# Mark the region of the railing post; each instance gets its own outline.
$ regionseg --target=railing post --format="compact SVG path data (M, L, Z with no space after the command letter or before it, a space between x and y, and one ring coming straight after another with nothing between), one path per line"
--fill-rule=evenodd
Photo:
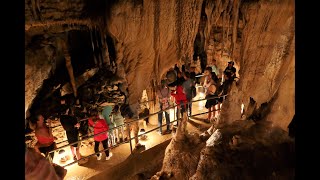
M174 107L174 116L173 121L175 121L176 115L176 107Z
M129 130L128 136L129 134L129 140L131 153L132 153L132 149L131 136L131 132L130 123L128 126L128 132Z

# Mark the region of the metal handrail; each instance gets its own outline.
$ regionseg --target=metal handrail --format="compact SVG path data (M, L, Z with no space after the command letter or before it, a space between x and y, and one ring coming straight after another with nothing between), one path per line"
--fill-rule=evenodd
M129 126L130 124L140 120L144 120L146 117L150 117L154 115L156 115L160 113L174 108L178 106L176 105L172 106L171 107L164 110L159 111L155 113L147 115L147 116L133 120L129 122L124 123L124 124L110 129L106 131L101 132L97 134L89 135L85 135L84 137L87 136L87 138L79 140L73 143L65 145L54 150L50 151L51 152L61 149L66 147L80 142L88 139L97 135L99 135L110 131L121 127L124 126ZM211 99L214 99L227 96L228 95L222 95L224 96L220 96L214 97L206 98L199 100L191 101L186 104L189 104L195 102ZM84 136L80 136L82 137Z
M148 115L129 122L124 123L124 124L110 129L106 131L100 132L101 133L91 135L84 139L79 140L73 143L71 143L55 149L49 152L49 153L65 148L65 147L73 145L98 135L108 132L108 131L116 129L127 126L130 126L130 124L140 120L144 120L145 118L150 117L154 115L156 115L160 113L171 109L175 109L178 105L174 105L164 110L159 111L155 113L151 114ZM110 148L108 148L95 153L91 154L87 156L83 157L78 160L74 161L73 162L63 166L64 167L71 165L85 158L87 158L97 154L101 152L103 152L109 149ZM221 97L225 97L228 95L223 95L221 96L220 96L205 98L188 102L185 104L191 104L194 102L196 102L211 99L216 99ZM128 141L130 142L130 146L131 152L132 153L131 139L132 141L136 136L132 137L130 137L131 131L129 134L129 139L119 144L118 145L127 143ZM160 128L159 126L144 133L139 135L137 137L147 134ZM209 111L207 112L201 113L190 116L187 117L191 117L209 113L214 111ZM171 121L170 124L171 124L178 121L183 118L178 118L178 119ZM161 126L161 128L167 125L165 124ZM112 148L116 146L111 146ZM175 114L174 112L174 116L175 118ZM216 111L218 110L213 110Z

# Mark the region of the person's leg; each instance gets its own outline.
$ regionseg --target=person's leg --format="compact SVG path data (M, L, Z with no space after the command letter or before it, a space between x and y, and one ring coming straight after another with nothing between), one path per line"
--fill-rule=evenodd
M120 140L119 135L119 128L117 128L114 130L115 136L116 142L115 140L116 144L119 143Z
M74 147L76 155L77 160L81 159L80 150L80 148L79 144L76 144Z
M70 148L72 155L72 157L76 157L76 153L74 148L71 144Z
M162 126L161 128L162 124L163 112L159 113L158 114L158 122L159 132L162 133Z
M51 158L52 161L54 157L54 151L53 151L55 148L55 143L52 143L48 148L48 153ZM51 151L53 152L50 152Z
M177 108L176 113L176 120L177 120L176 124L178 125L178 120L179 122L178 118L179 120L180 109L180 105L179 105L175 108Z
M126 135L128 142L130 140L131 134L131 125L132 127L131 123L129 126L127 123L126 128Z
M108 141L108 139L105 140L104 141L103 139L102 144L105 150L105 154L107 158L109 155ZM106 151L106 149L107 149L107 150Z
M192 101L191 103L192 99L193 98L191 98L188 105L189 112L189 116L192 116Z
M181 114L181 119L183 116L183 115L186 111L187 110L186 105L185 103L181 102L181 112L180 110Z
M95 145L94 143L94 149L95 153L99 152L99 148L100 142L98 141L94 141ZM98 154L97 156L99 156Z
M165 111L165 117L166 119L167 131L171 130L170 129L170 118L169 113Z
M133 123L133 130L135 142L136 146L139 142L138 134L139 130L139 126L137 121Z
M210 106L208 109L208 120L210 121L212 115L211 108Z
M215 109L215 105L211 106L210 108L212 112L212 115L210 120L213 120L215 117L215 111L216 113Z
M120 141L121 142L123 142L125 137L124 128L125 127L121 126L120 129L121 136Z

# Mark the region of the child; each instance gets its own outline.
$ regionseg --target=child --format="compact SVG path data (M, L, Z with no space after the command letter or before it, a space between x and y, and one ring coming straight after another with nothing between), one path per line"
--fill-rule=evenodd
M100 118L99 119L98 112L95 108L93 111L92 109L92 118L89 118L88 122L90 126L92 126L94 129L94 139L95 145L94 149L95 153L99 152L99 148L100 142L102 142L103 148L108 150L105 151L106 156L106 160L109 160L111 156L112 158L112 153L110 152L109 154L108 143L108 132L109 128L105 120ZM97 154L97 160L101 160L102 156L102 153L98 153L100 154ZM96 135L97 134L99 135Z
M122 115L121 116L120 107L117 105L115 105L113 109L112 116L113 121L115 125L115 127L118 127L115 129L115 133L116 143L121 143L123 140L124 130L124 126L121 125L124 125L124 119Z

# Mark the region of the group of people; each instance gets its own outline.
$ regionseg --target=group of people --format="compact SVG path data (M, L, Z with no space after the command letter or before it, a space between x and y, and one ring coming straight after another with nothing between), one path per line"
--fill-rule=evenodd
M89 161L85 158L81 158L79 148L80 146L79 139L90 135L90 128L93 132L94 146L94 150L99 161L102 157L102 153L99 153L99 145L102 144L106 156L106 160L109 160L112 154L109 150L110 147L127 140L128 138L124 124L124 118L121 114L119 105L110 106L106 106L99 110L96 108L87 110L81 106L78 99L73 106L66 103L66 99L61 98L59 109L59 119L62 126L65 131L68 143L69 143L72 155L74 160L78 160L78 164L81 165ZM51 119L45 117L41 114L39 114L30 120L30 127L34 130L37 141L34 147L34 151L48 158L51 158L51 163L54 157L54 151L56 147L55 139L52 133ZM86 121L86 124L82 123Z
M158 120L159 134L166 134L171 132L170 126L170 122L169 109L173 98L177 106L176 117L177 121L180 116L183 117L183 113L187 112L190 116L192 113L192 106L191 102L193 97L195 97L196 93L195 88L195 78L194 67L190 68L190 71L186 71L186 70L183 66L181 71L175 64L174 70L176 75L176 79L174 82L168 83L166 79L161 80L161 83L157 90L157 98L160 105L160 111L158 114ZM165 114L166 126L166 131L162 132L163 113ZM178 120L176 124L178 126Z
M224 99L225 99L227 94L229 93L232 83L236 77L236 68L234 67L234 63L233 61L229 61L227 66L223 72L223 76L220 76L220 71L216 64L216 60L214 59L213 58L212 65L209 65L205 68L204 75L205 76L203 84L202 84L205 90L206 98L209 98L206 102L205 106L208 110L208 116L207 121L210 122L216 121ZM219 97L222 96L224 97Z
M191 101L196 95L196 83L200 84L204 87L207 100L205 106L208 110L208 117L206 120L207 122L211 122L216 120L223 101L226 97L222 95L227 95L230 89L232 83L236 77L236 69L233 61L228 62L228 65L220 76L220 69L217 67L215 58L212 63L207 65L204 71L204 81L200 82L196 77L194 67L190 67L188 72L184 66L182 66L182 72L179 68L175 63L174 70L176 74L176 79L174 82L168 83L166 79L161 80L161 83L157 91L157 98L160 105L160 111L158 114L158 121L159 133L162 134L171 133L170 124L170 118L169 113L170 103L173 98L177 106L176 119L182 117L185 112L191 117L192 111L192 105ZM165 115L166 125L166 131L162 132L163 113ZM177 123L178 126L178 120Z
M97 160L101 160L103 154L98 150L101 143L105 153L106 160L109 160L113 153L109 151L110 147L122 142L127 142L129 135L133 130L136 148L141 146L138 139L139 125L137 120L126 125L124 124L134 118L129 106L110 105L103 107L100 111L96 108L88 110L81 105L78 98L73 106L66 103L66 99L62 98L60 102L59 115L60 122L66 133L67 139L70 146L71 152L74 160L78 160L79 166L89 161L85 158L82 158L79 150L79 133L83 136L88 134L90 130L86 126L92 127L94 136L94 150L96 154ZM160 111L158 115L159 134L171 133L169 110L173 100L177 106L177 110L175 115L177 120L182 117L184 113L188 113L188 117L192 115L192 100L196 95L196 90L195 86L197 82L196 75L194 71L194 67L190 67L188 71L182 67L182 71L175 65L174 71L176 75L176 80L170 83L165 79L162 80L157 90L157 98L160 105ZM228 62L228 65L221 76L215 60L213 60L213 64L206 67L204 71L204 81L200 83L204 86L207 101L205 107L209 110L208 115L208 121L212 121L216 120L220 108L225 97L218 97L223 95L227 95L233 82L236 77L236 69L233 61ZM56 146L55 139L52 133L51 122L49 118L46 123L44 115L39 114L31 120L30 127L35 131L35 135L38 140L33 151L39 154L43 154L47 157L53 159ZM166 131L162 132L162 124L164 116L166 123Z

